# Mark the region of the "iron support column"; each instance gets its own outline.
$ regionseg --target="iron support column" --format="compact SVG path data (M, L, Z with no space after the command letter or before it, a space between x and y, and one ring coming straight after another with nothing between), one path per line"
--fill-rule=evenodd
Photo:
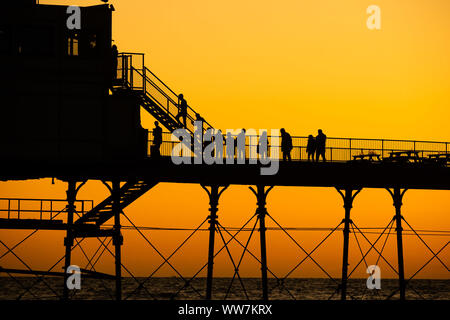
M392 189L394 190L387 189L391 195L393 199L393 203L395 208L395 216L396 226L397 242L398 264L399 284L400 300L405 300L406 296L406 291L404 275L404 259L403 252L402 229L403 231L402 224L402 217L401 213L402 201L404 195L407 189L401 190L398 186Z
M262 300L268 300L268 289L267 266L267 259L266 236L266 232L265 219L267 212L266 206L266 202L267 196L269 192L273 187L268 188L265 192L265 185L257 185L257 190L250 188L257 197L257 208L256 212L259 220L260 226L259 230L260 234L261 261L261 267L262 293Z
M353 222L350 218L350 213L353 205L353 201L356 196L362 189L358 189L353 195L353 188L345 188L344 193L338 188L336 188L341 195L344 202L345 216L342 222L344 223L343 236L343 255L342 266L341 289L341 300L346 300L347 294L348 267L349 246L350 224Z
M71 264L71 252L73 244L74 239L73 232L73 221L75 209L75 204L77 190L76 187L76 183L73 179L68 182L68 188L66 192L67 196L67 229L66 236L64 240L65 250L64 278L63 293L63 300L68 300L69 296L69 290L67 286L68 273L66 272Z
M210 213L208 217L208 221L210 225L209 230L208 260L207 271L206 296L206 300L211 300L212 298L213 272L214 256L215 235L218 216L217 217L218 208L218 204L220 196L223 192L228 186L225 186L219 193L219 185L210 185L210 192L203 184L202 187L207 193L209 197L209 203L210 207L209 209Z
M114 215L114 227L113 244L115 248L115 268L116 284L116 288L115 297L117 301L120 301L122 297L122 289L121 282L122 278L121 273L121 247L123 243L123 238L121 234L120 213L121 215L120 200L120 181L112 181L112 200L113 198L112 208Z

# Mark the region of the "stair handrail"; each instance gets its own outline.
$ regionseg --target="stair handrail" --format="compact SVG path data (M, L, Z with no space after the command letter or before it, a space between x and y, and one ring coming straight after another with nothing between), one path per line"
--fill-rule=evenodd
M145 66L144 53L126 52L120 52L118 56L121 57L126 56L130 56L130 65L125 66L131 71L130 78L128 76L124 78L124 86L130 88L135 88L133 78L133 72L136 72L138 76L142 77L142 89L145 94L149 94L157 104L168 112L168 115L176 121L176 115L171 112L167 106L167 108L155 97L149 93L146 86L147 82L163 96L168 102L178 109L178 94L174 91L152 71L147 67ZM187 105L187 120L194 124L196 111L191 106ZM134 60L131 56L138 56L142 57L142 68L136 68L132 65ZM209 128L215 128L203 118L203 131ZM168 93L173 94L172 98ZM164 88L168 90L168 92L164 90Z
M178 103L163 90L161 88L158 84L154 82L151 78L147 76L147 72L149 73L156 79L176 97L178 98L178 95L169 87L158 77L149 69L145 66L145 74L138 69L133 68L139 76L140 76L147 82L167 99L171 104L178 108ZM197 113L192 107L188 105L187 108L188 108L187 115L187 119L191 121L195 121L195 118L191 115ZM205 120L203 120L203 125L209 127L214 128L211 124ZM175 119L175 115L174 115L168 110L167 110L170 115ZM164 106L158 101L159 105L164 108ZM146 89L144 93L148 93Z

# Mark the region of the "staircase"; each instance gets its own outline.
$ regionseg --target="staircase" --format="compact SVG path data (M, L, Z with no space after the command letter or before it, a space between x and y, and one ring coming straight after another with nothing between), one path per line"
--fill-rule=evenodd
M145 66L144 55L139 53L121 53L118 57L118 62L117 79L112 92L117 92L124 90L131 91L137 98L143 108L171 132L176 129L182 127L176 118L178 111L178 95L171 89L157 76ZM188 105L186 123L186 128L192 135L194 132L194 122L196 118L196 111ZM209 128L213 128L213 126L203 119L203 130Z
M117 78L114 83L112 90L113 94L119 93L124 91L131 92L138 100L142 108L155 118L163 126L171 132L181 127L180 123L175 119L178 112L178 95L145 66L144 55L139 53L121 53L118 57L118 63ZM110 196L86 213L74 223L76 225L87 224L99 227L114 216L112 208L113 204L112 196ZM157 181L130 181L124 184L120 189L120 209L123 209L140 197L157 184ZM186 128L193 136L194 132L194 122L196 118L196 113L192 108L188 106L186 122ZM209 123L203 120L203 131L212 127Z
M75 225L86 224L93 224L99 227L113 217L114 213L112 209L113 203L112 195L108 197L92 209L85 214L75 222ZM141 196L157 184L157 181L141 181L126 182L120 189L120 209L122 210Z
M171 132L181 127L180 123L175 119L178 112L178 95L145 66L144 55L139 53L121 53L118 57L118 63L117 78L114 83L112 90L113 94L119 93L124 91L131 92L138 100L142 108L144 109ZM95 225L99 227L114 216L112 208L113 204L112 196L111 195L85 214L75 222L76 225L87 224ZM130 181L124 184L120 189L120 209L123 209L140 197L157 184L157 181ZM186 122L186 128L193 136L194 132L194 122L196 118L196 113L192 108L188 106ZM203 131L212 127L209 123L203 120Z

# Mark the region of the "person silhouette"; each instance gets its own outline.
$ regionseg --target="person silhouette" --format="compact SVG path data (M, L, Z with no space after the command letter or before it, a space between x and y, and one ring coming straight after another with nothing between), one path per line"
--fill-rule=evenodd
M231 133L232 132L227 132L225 141L226 145L226 151L227 163L232 163L234 162L235 150L235 140Z
M214 129L210 127L205 131L205 135L206 134L210 135L210 139L208 142L207 140L203 141L203 150L207 149L205 148L211 145L215 145L215 142ZM215 152L214 148L211 152L211 156L213 157L215 156Z
M240 133L237 135L237 139L236 143L237 147L237 153L238 163L243 163L245 162L246 146L246 133L245 129L242 129Z
M175 118L179 123L181 127L181 125L185 128L186 128L187 108L187 102L184 98L183 94L179 94L178 99L178 113ZM181 117L183 121L181 123L180 118Z
M291 135L288 132L287 133L283 127L280 131L281 133L281 150L283 154L283 161L291 161L291 151L293 148Z
M316 162L318 162L321 155L324 162L326 161L325 153L326 149L326 136L322 131L321 129L318 130L318 134L316 137Z
M155 124L155 128L153 130L153 142L154 150L151 150L154 152L150 153L155 156L159 156L160 154L160 147L162 143L162 129L159 125L159 123L160 122L156 121L153 123Z
M195 120L194 120L190 122L193 124L194 124L194 121L198 122L202 122L202 125L204 121L205 122L204 118L198 113L195 113Z
M205 122L204 118L198 113L195 113L195 120L191 121L193 125L196 121L197 123L197 127L199 128L195 129L202 133L205 131L203 127Z
M267 158L268 154L269 143L267 133L267 131L263 131L258 142L257 149L257 153L259 153L261 159L263 159Z
M219 128L216 132L213 140L214 142L216 153L215 151L215 156L218 162L219 161L223 161L223 138L222 132ZM219 159L221 159L222 157L222 160Z
M316 149L316 141L313 135L309 135L308 138L308 140L306 150L308 157L308 161L313 161L315 160L314 157Z

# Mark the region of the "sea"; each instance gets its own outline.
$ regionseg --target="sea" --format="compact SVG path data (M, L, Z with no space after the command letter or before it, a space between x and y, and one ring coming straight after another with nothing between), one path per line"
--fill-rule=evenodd
M122 278L122 298L128 300L201 300L205 298L206 278L197 278L187 283L182 279L173 277L161 278L130 278ZM314 278L290 278L281 282L271 277L268 281L269 300L335 300L340 299L338 280ZM61 298L63 285L63 279L59 277L11 277L1 276L0 281L0 300L57 300ZM213 299L222 300L257 300L262 298L262 287L260 278L237 278L233 280L229 278L213 278ZM380 289L367 289L366 279L348 279L348 299L359 300L395 300L399 299L397 279L381 279ZM407 284L406 295L407 300L450 300L450 279L439 280L435 279L413 279ZM81 279L80 289L73 289L69 291L70 299L77 300L110 300L115 299L115 280L107 279Z

